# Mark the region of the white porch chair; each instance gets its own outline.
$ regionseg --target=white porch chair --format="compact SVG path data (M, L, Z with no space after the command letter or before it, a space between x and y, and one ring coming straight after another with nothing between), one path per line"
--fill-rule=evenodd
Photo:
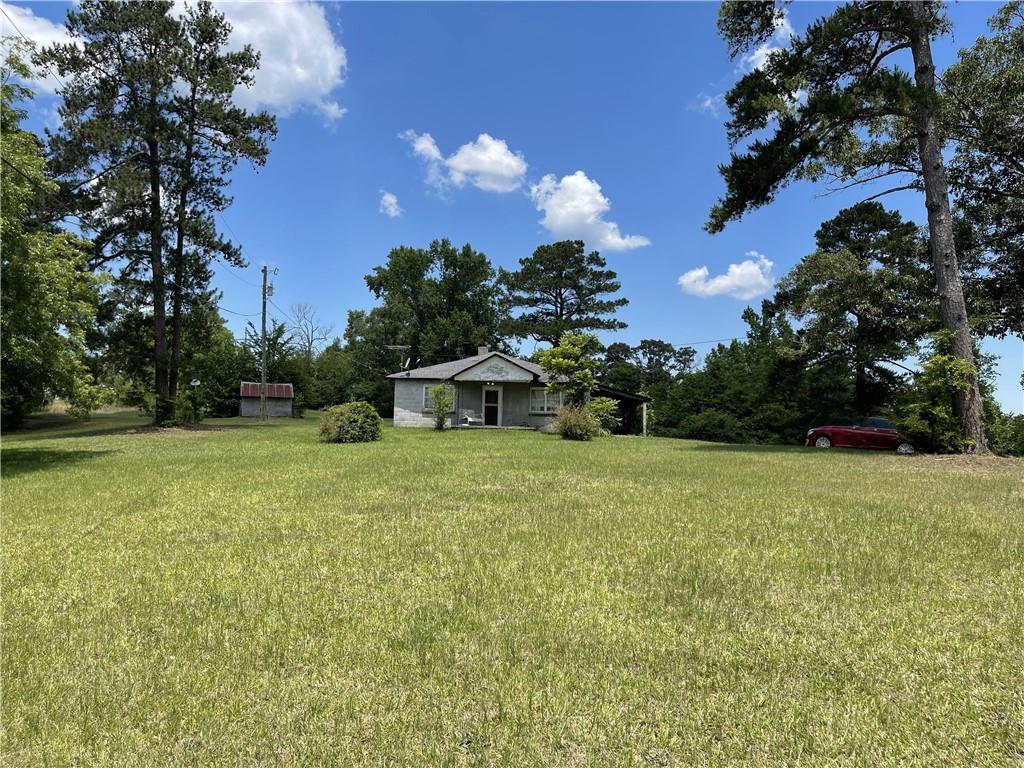
M477 415L475 411L471 409L462 409L460 419L460 424L466 426L484 426L484 421L482 417Z

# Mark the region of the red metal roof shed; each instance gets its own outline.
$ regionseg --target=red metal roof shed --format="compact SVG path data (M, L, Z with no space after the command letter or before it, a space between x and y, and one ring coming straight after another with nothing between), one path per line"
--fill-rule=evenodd
M271 398L294 399L293 385L290 383L267 383L267 397ZM241 397L249 397L260 398L260 383L256 382L241 382L241 386L240 393Z

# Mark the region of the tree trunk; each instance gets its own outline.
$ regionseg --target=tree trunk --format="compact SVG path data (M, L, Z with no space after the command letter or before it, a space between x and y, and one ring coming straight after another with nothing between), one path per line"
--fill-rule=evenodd
M167 362L166 313L166 291L162 249L161 180L159 160L159 145L155 139L149 139L147 143L150 184L150 261L153 287L153 306L155 393L154 423L159 425L172 421L174 417L174 405L169 396L169 383Z
M172 327L171 360L169 376L169 393L171 398L176 400L180 369L183 319L182 315L185 268L184 246L186 227L188 196L191 190L194 137L194 105L190 117L185 154L184 166L181 172L179 196L176 213L176 236L173 256L174 262L174 279L172 305ZM192 102L195 98L195 87L192 91Z
M866 366L862 360L858 357L855 364L854 407L858 416L862 418L872 415L868 413L868 384Z
M932 59L929 18L933 11L930 2L910 3L916 21L910 33L911 49L915 67L915 81L921 93L915 116L919 151L924 183L931 252L943 325L952 335L952 355L975 367L973 345L955 247L947 179L936 115L935 67ZM976 374L965 389L955 391L954 403L962 434L970 452L988 453L979 387Z
M183 323L182 314L182 291L181 284L184 278L184 271L182 263L178 260L175 264L172 297L171 343L170 364L168 378L168 390L170 399L176 402L180 367L182 327Z

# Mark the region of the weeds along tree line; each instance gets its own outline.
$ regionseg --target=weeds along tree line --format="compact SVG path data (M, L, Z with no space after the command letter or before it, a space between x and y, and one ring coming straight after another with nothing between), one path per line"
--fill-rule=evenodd
M991 18L991 28L940 74L931 62L931 41L952 31L938 4L858 2L840 6L772 53L728 92L730 159L722 168L726 193L712 209L706 229L713 233L772 199L785 184L803 178L832 189L864 187L865 199L818 226L814 248L779 282L774 296L743 312L747 336L705 351L656 339L608 343L597 352L597 376L609 386L650 395L654 434L727 441L794 442L812 425L889 414L927 450L1024 452L1024 422L1001 412L991 393L992 361L978 353L978 338L1024 334L1024 17L1020 1L1005 4ZM4 426L14 426L49 400L60 396L80 416L111 400L144 408L161 425L190 418L192 396L210 416L237 413L238 381L259 379L260 338L252 322L238 338L229 329L211 278L216 263L245 266L240 246L220 231L231 171L239 162L263 164L277 130L273 116L240 108L231 98L236 87L250 83L260 59L254 50L227 51L228 24L212 4L199 1L175 16L171 3L117 4L86 0L68 14L67 29L76 42L34 50L23 41L6 40L2 89L2 398ZM339 336L306 305L272 310L267 346L269 380L295 383L297 410L364 399L389 416L393 397L386 373L474 354L478 345L519 354L557 343L566 332L612 332L626 327L615 313L628 302L602 256L575 240L542 245L511 270L495 268L484 253L440 238L426 247L396 247L364 278L378 305L350 312ZM770 2L726 2L720 10L719 30L737 57L766 43L784 19L782 8ZM41 137L21 128L32 93L22 84L44 70L60 79L60 126ZM883 204L884 193L897 190L919 192L926 226L917 226Z

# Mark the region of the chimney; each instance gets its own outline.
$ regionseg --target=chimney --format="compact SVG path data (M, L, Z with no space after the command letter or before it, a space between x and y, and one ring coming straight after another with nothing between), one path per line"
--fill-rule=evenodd
M488 345L478 346L477 353L478 355L482 355L486 354L490 351Z

